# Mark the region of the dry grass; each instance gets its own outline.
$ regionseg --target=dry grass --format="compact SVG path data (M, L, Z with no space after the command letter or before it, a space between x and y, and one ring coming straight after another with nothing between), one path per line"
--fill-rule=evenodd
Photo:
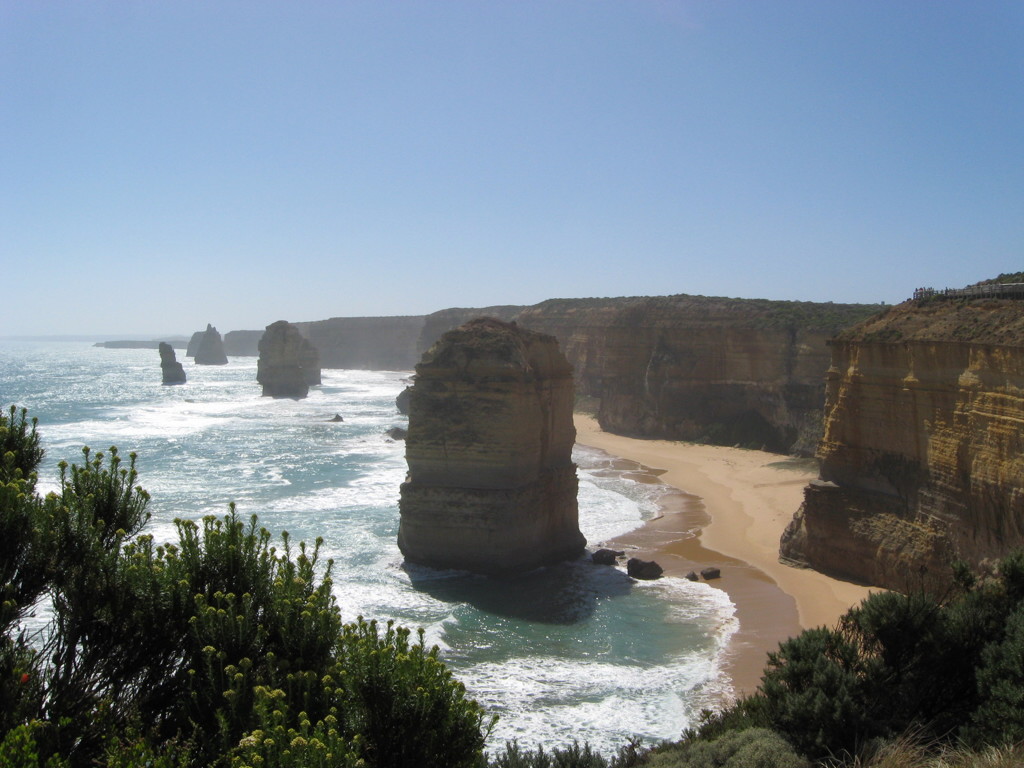
M1024 768L1024 744L1000 747L988 747L979 752L962 747L923 744L909 737L882 745L871 757L855 759L851 762L836 762L834 768Z

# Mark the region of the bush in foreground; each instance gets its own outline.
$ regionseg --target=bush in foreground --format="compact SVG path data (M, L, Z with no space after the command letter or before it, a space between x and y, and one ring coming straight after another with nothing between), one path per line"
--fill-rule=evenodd
M421 638L389 625L382 633L373 621L343 625L331 588L331 564L319 562L319 543L294 545L285 533L276 546L254 517L244 521L232 507L225 517L177 522L178 542L159 545L143 533L149 495L137 483L134 454L126 467L115 447L104 454L84 449L82 465L61 465L59 491L41 499L35 492L36 472L42 457L34 422L12 408L0 421L0 525L5 532L0 555L0 755L11 765L208 766L408 766L474 768L482 762L484 741L492 723ZM41 638L28 638L18 627L41 599L52 603L52 620Z

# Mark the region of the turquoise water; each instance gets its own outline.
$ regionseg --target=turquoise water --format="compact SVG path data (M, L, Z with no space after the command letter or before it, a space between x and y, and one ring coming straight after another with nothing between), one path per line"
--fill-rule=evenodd
M721 655L736 626L734 608L723 591L677 578L635 583L618 570L594 566L584 560L544 569L511 581L496 581L453 571L440 571L405 565L396 545L399 485L405 477L404 443L388 440L384 431L405 421L393 404L411 372L323 371L323 382L303 401L263 399L255 380L256 358L231 358L227 366L196 366L178 351L189 378L184 386L162 386L157 350L105 350L86 343L0 341L0 404L25 406L37 419L47 453L39 478L43 492L55 486L59 460L79 461L81 446L137 452L141 484L152 494L150 531L159 541L173 538L173 519L225 514L232 500L242 515L257 514L265 528L306 540L323 537L325 554L335 560L334 590L346 620L361 615L426 629L428 643L440 645L444 658L476 699L501 718L491 740L495 746L515 737L524 745L557 746L576 739L610 751L632 736L651 741L675 737L729 686L719 673ZM578 446L573 456L580 468L580 526L591 545L635 528L657 511L657 485L636 483L611 470L611 457ZM338 412L344 422L327 421Z

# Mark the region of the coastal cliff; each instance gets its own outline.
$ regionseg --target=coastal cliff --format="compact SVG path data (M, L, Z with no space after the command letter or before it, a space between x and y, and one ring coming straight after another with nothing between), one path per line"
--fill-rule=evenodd
M1024 544L1024 301L984 300L907 302L861 324L833 340L827 382L824 437L820 446L821 478L806 489L804 502L782 539L781 554L785 558L834 575L901 590L949 581L951 562L958 559L974 565Z
M224 352L230 356L259 356L259 342L265 332L261 330L239 330L226 332L223 338Z
M579 407L595 412L603 429L618 434L764 448L778 452L811 455L821 437L825 371L829 365L828 338L879 311L881 306L680 296L550 300L528 307L505 305L482 308L449 308L424 316L340 318L294 324L319 351L321 367L408 371L443 334L474 318L489 316L554 336L573 368ZM225 335L224 346L232 354L253 354L263 331L233 331Z
M572 370L553 338L491 318L477 319L443 335L416 367L416 380L410 392L406 456L409 469L407 481L401 486L398 546L409 561L436 567L464 569L488 575L523 571L579 554L586 543L578 528L577 477L571 454L574 442Z
M296 327L319 351L321 368L331 368L373 370L411 370L419 359L417 343L424 321L424 316L395 316L391 317L342 317L319 321L294 323Z
M824 402L824 375L829 363L828 338L879 310L878 306L681 296L547 301L522 311L516 318L521 325L556 336L575 370L578 394L598 400L597 419L604 430L620 434L754 447L785 453L812 454L821 435L821 409Z

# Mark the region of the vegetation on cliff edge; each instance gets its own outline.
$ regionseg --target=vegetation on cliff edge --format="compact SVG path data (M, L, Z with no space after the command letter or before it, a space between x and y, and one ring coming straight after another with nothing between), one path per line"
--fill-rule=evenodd
M835 333L879 312L884 305L853 304L696 296L681 294L668 296L573 299L551 299L523 310L519 318L526 324L549 315L564 315L577 316L581 319L591 313L605 315L605 321L613 325L670 327L683 321L689 326L754 328Z
M1024 345L1024 301L1005 299L963 299L931 302L909 301L874 316L838 334L838 340L874 343L897 342L935 342L939 343L966 342L1020 347Z

